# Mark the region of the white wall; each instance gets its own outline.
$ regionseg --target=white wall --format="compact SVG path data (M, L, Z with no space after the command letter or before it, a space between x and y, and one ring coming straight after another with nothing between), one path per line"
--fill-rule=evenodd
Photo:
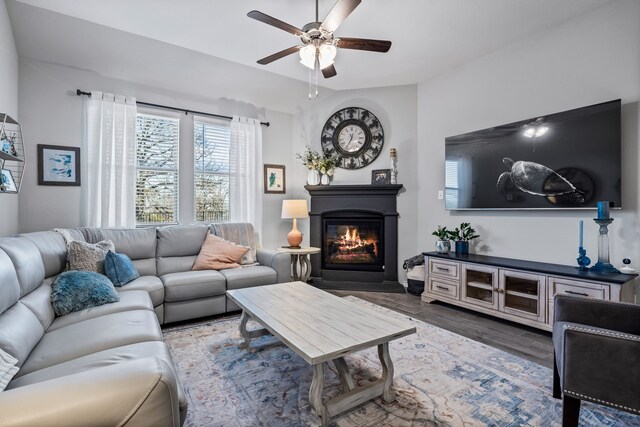
M25 147L28 157L35 162L37 144L82 146L84 98L76 96L75 89L107 91L135 97L142 101L173 106L177 106L224 115L242 115L272 122L269 128L263 127L263 156L265 162L283 164L290 169L290 156L281 153L291 153L292 115L259 108L247 103L225 99L197 98L142 84L107 78L91 72L30 59L20 58L20 110L23 128L28 131ZM80 225L81 187L37 186L37 172L35 166L28 170L25 176L21 195L19 231L24 232L50 229L54 227L75 227ZM189 223L193 221L193 173L192 169L193 147L193 129L191 115L186 118L182 113L181 129L180 170L180 223ZM275 222L279 223L280 211L280 200L285 196L273 195L264 195L263 246L270 247L277 245L277 229L269 226Z
M293 129L293 152L302 153L306 145L321 153L320 138L322 129L327 119L335 112L343 108L351 106L361 107L369 110L377 116L383 127L385 138L383 150L377 159L365 168L354 170L337 169L332 181L331 185L348 184L371 184L371 170L390 168L389 148L396 148L398 152L398 183L405 185L398 197L399 227L399 281L403 281L407 278L402 267L402 261L416 254L417 242L415 233L417 218L417 205L416 201L417 189L416 156L417 140L416 136L417 116L416 85L336 92L325 99L314 102L296 114ZM294 169L291 175L297 184L294 196L309 199L308 192L303 188L308 170L298 160L294 160ZM308 245L309 220L301 220L299 224Z
M639 221L638 151L640 80L640 2L633 0L620 0L482 58L437 78L423 82L418 87L418 141L416 164L418 171L418 249L433 250L435 239L429 234L439 225L453 226L468 220L478 229L481 236L474 252L574 265L577 254L578 219L586 219L585 244L592 261L597 258L597 227L590 219L595 215L590 211L517 212L447 212L442 201L436 198L437 190L444 189L444 141L445 137L537 116L621 98L623 107L623 211L613 211L616 220L610 228L611 260L620 266L622 257L630 257L636 266L640 266Z
M18 59L13 35L11 25L4 0L0 0L0 108L0 112L8 114L18 120ZM0 236L14 234L18 232L18 217L19 195L15 194L0 194ZM28 133L25 138L29 137Z

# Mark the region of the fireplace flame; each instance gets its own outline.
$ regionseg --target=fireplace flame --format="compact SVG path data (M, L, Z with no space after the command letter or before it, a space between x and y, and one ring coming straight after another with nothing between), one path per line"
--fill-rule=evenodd
M374 252L377 256L378 251L377 242L373 239L362 239L360 235L357 227L347 227L345 234L341 236L341 241L338 243L345 249L352 249L362 247L370 244L374 244Z

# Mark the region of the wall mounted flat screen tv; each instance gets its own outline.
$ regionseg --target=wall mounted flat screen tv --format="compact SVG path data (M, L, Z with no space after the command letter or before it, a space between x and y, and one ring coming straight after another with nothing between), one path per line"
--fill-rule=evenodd
M445 151L445 205L448 210L488 209L568 209L595 208L597 201L606 200L612 202L614 207L621 207L621 100L617 100L563 112L536 117L526 120L446 138Z

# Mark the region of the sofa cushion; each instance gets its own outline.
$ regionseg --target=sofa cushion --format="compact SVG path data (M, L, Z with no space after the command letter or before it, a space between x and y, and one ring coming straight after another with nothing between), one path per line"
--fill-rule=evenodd
M165 301L170 302L175 302L208 297L220 295L224 295L226 291L226 283L225 278L220 272L213 270L205 270L201 271L190 271L178 273L172 273L161 276L161 279L165 287Z
M159 227L157 230L157 274L161 276L166 274L187 271L191 269L208 232L208 227L205 225L191 225L187 226L175 226Z
M53 231L43 231L23 234L21 235L34 243L38 249L41 255L45 269L45 277L54 276L65 270L66 266L67 250L65 241L60 233Z
M5 390L7 386L19 369L17 365L18 361L17 359L4 351L0 348L0 391Z
M20 287L20 296L24 296L40 286L45 277L45 268L38 248L33 242L26 238L20 236L18 237L10 238L0 241L0 247L9 257L15 269Z
M32 350L38 343L44 334L44 330L40 322L30 309L19 301L10 308L0 315L0 348L18 359L18 366L21 366L25 362Z
M106 275L115 287L121 287L134 280L140 277L140 275L133 264L129 256L123 253L116 253L109 251L105 257L104 266Z
M129 283L126 286L118 288L117 291L121 294L130 291L136 291L143 290L148 293L151 299L153 306L156 307L160 305L164 302L165 295L165 291L163 283L157 276L142 276Z
M257 262L255 232L252 223L215 223L210 225L211 233L226 240L243 246L247 246L251 248L243 257L241 264L244 265L250 265L258 263Z
M51 301L56 314L61 316L74 312L119 301L119 296L110 280L105 276L94 272L82 271L69 271L61 274L55 279L52 285Z
M68 251L67 257L69 270L90 271L104 274L104 259L108 251L113 251L114 247L112 241L101 241L94 244L75 240L70 242L67 247Z
M105 239L111 240L114 244L116 253L122 253L127 255L134 263L138 271L142 275L157 275L156 264L156 259L157 233L155 228L145 228L143 229L103 229L102 234Z
M220 237L208 234L194 263L192 270L220 270L239 267L243 257L251 248L245 246L237 245Z
M29 356L19 372L17 377L80 357L108 349L141 342L162 340L162 336L158 321L153 311L147 310L135 310L109 314L69 325L52 331L47 331Z
M56 318L46 331L49 332L54 330L90 319L110 314L134 310L153 310L152 303L148 293L140 290L124 292L119 294L120 301L113 303L89 308L75 312Z
M0 251L0 314L2 313L19 301L21 289L16 271L10 258L1 248Z
M277 274L275 270L269 267L263 266L251 266L238 269L221 270L221 274L225 277L228 290L264 285L273 284L277 283Z
M43 281L42 285L27 295L20 299L21 303L28 307L39 320L44 330L47 330L54 320L56 316L51 303L51 284L56 277L50 277Z

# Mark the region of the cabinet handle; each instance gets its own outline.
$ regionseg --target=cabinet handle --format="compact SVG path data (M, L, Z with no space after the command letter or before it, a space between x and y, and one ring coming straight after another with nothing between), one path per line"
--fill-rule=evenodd
M498 289L498 292L502 294L505 292L504 289Z
M497 288L493 288L493 289L495 292L499 292L500 291L499 288L495 287Z
M576 292L568 290L566 290L565 293L572 295L574 295L588 297L589 295L585 293Z
M440 271L444 271L448 272L450 271L449 268L447 268L436 266L436 269Z
M436 286L436 288L442 290L449 291L449 289L445 287L441 286Z

